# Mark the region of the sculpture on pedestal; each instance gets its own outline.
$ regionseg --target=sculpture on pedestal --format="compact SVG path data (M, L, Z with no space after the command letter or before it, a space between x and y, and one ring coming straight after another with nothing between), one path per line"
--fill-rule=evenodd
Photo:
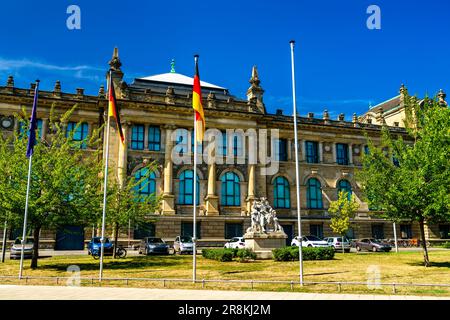
M279 223L276 215L276 211L270 206L266 198L263 197L259 199L255 199L252 206L251 215L251 226L245 231L248 233L261 233L276 232L280 232L284 233L283 229Z

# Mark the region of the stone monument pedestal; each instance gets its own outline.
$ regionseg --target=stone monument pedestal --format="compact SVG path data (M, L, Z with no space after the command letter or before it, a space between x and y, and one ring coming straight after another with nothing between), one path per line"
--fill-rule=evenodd
M245 243L245 247L251 250L256 253L257 259L272 259L272 250L278 248L286 246L286 242L287 236L283 231L278 231L274 232L269 232L265 233L257 232L248 232L244 235Z

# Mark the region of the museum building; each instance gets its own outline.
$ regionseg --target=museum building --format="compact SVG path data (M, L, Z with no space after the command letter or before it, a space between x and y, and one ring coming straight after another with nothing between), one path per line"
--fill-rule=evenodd
M227 88L201 81L201 85L207 130L212 128L224 133L232 129L234 133L224 134L216 149L218 155L233 155L234 163L202 163L198 165L197 176L194 180L192 161L175 162L172 158L172 149L192 159L193 131L192 89L193 78L175 72L174 68L168 73L134 79L133 83L125 83L117 48L109 64L116 93L126 144L121 144L115 126L111 126L109 160L115 169L118 179L132 175L140 177L146 163L155 161L156 169L149 177L149 182L140 192L144 194L155 193L162 196L160 208L155 212L148 212L154 222L141 226L129 226L119 240L133 244L144 236L158 236L170 242L178 235L192 235L193 183L197 183L197 220L200 246L222 245L226 239L243 235L250 224L249 212L254 198L265 197L276 211L281 225L288 236L287 243L297 234L297 213L293 117L278 109L275 114L267 113L263 99L264 93L256 66L251 71L250 83L245 100L232 95ZM407 135L403 125L403 99L408 90L402 85L399 95L374 107L362 115L352 114L352 121L347 121L343 113L333 120L326 109L320 116L312 113L299 118L300 204L302 219L302 234L323 237L334 235L330 227L330 217L327 211L330 202L337 199L339 191L344 190L355 195L360 207L347 236L351 238L371 237L385 239L394 239L392 222L382 219L376 211L369 208L355 178L355 172L361 166L363 153L367 151L366 134L376 143L380 141L380 133L383 125L389 126L390 130L400 135ZM38 122L39 138L45 140L50 131L48 121L51 107L61 114L78 104L67 126L67 130L75 130L74 140L84 140L95 129L104 125L107 106L106 89L101 85L97 96L86 95L81 87L74 93L62 92L60 81L56 81L53 91L39 91ZM0 86L0 126L4 133L20 129L12 114L21 114L22 107L30 111L33 101L34 83L28 89L14 87L14 79L10 75L5 86ZM84 240L98 234L98 226L62 226L57 230L43 230L41 237L43 246L58 249L82 249ZM270 136L271 129L277 129L278 137L274 145L268 136L268 156L277 162L278 170L272 174L260 174L268 164L249 162L252 141L247 133L255 129L258 133L265 129ZM406 221L397 225L398 238L419 238L419 226ZM426 226L426 234L429 239L445 238L449 237L449 224ZM9 240L19 235L20 230L9 230ZM445 102L445 93L441 91L438 98ZM205 143L199 148L200 152L206 147ZM83 145L88 153L90 147Z

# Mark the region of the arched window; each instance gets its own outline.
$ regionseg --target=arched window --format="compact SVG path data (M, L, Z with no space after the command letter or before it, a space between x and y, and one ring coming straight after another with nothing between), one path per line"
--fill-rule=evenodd
M179 181L179 191L178 204L187 205L193 205L193 197L194 193L193 182L193 170L186 170L181 173ZM197 174L196 185L196 205L199 205L199 179Z
M346 180L340 180L338 184L338 196L341 191L347 192L347 197L350 201L352 193L352 188L350 182Z
M134 187L135 191L139 198L139 201L143 201L143 198L147 197L152 194L156 194L156 176L154 172L149 173L148 175L148 168L142 168L135 173L134 177L136 182L138 182L136 186Z
M288 181L286 178L280 176L275 179L273 183L274 189L274 207L277 208L290 208L290 189Z
M226 206L240 206L240 181L238 175L232 172L226 172L221 178L221 205Z
M318 179L314 178L310 178L307 183L307 207L310 209L322 209L323 207L322 199L321 184Z

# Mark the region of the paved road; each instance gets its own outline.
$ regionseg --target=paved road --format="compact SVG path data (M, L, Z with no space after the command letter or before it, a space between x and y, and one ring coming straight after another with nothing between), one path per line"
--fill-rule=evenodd
M200 290L164 289L155 289L88 287L46 286L8 285L0 285L0 300L236 300L347 300L432 300L436 299L443 300L450 300L450 297L446 298L442 298L419 296L402 296L344 294L324 294L284 292L238 291Z

